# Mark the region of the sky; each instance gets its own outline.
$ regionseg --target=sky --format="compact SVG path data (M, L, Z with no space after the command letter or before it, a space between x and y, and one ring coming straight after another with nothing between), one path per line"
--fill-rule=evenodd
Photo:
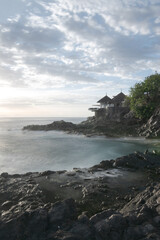
M87 110L106 94L111 97L122 91L127 95L130 88L136 83L142 81L148 76L159 70L160 62L160 0L79 0L0 0L1 7L0 10L0 117L86 117L93 114Z

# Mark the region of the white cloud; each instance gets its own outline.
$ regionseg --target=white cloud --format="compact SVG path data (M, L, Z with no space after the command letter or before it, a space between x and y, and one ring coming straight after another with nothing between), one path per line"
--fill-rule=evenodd
M152 0L145 1L139 0L135 1L123 0L108 1L104 0L95 1L91 0L86 1L68 0L47 1L43 0L23 1L18 6L18 0L16 0L17 5L15 5L13 10L5 13L6 21L0 19L0 86L5 86L20 87L28 89L35 89L39 88L44 89L52 88L61 90L63 95L69 88L80 98L77 92L86 89L92 100L92 94L102 94L106 87L107 91L115 94L116 90L122 88L126 90L136 81L144 78L145 74L153 72L159 68L160 32L159 19L160 5L158 0ZM62 102L66 104L67 100L62 98ZM25 99L20 99L26 104ZM68 104L72 99L68 98ZM118 77L119 83L115 82ZM56 102L60 104L57 97ZM39 100L36 104L40 104Z

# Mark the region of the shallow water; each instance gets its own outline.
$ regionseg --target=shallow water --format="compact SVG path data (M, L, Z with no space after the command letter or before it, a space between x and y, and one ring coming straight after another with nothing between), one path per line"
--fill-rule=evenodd
M142 151L153 148L152 142L141 139L131 139L127 138L117 139L108 139L104 137L94 137L88 138L82 135L70 135L63 132L53 131L44 132L42 131L23 131L21 130L23 126L31 124L47 124L53 121L63 119L67 121L71 121L77 123L83 120L82 118L0 118L0 172L20 173L50 170L61 170L63 169L70 170L75 167L80 167L84 168L93 166L103 160L109 159L108 160L117 158L117 157L131 153L135 151Z

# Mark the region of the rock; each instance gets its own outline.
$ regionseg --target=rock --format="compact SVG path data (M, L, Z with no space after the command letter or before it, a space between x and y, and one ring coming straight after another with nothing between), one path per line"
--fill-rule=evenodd
M143 231L144 235L146 235L154 230L154 229L153 225L152 225L148 223L143 227Z
M112 119L104 118L97 118L99 119L92 117L94 118L90 118L83 122L78 124L74 124L70 122L66 122L62 120L60 121L56 121L50 124L44 125L31 125L25 126L24 125L23 130L37 131L48 131L53 130L64 131L68 133L79 134L83 134L89 137L96 135L103 135L111 137L137 135L137 133L135 129L137 129L137 121L129 119L126 118L117 122ZM125 112L121 114L124 116ZM120 118L121 120L121 116L119 116L118 119Z
M111 161L105 160L107 161L101 161L100 164L96 165L92 167L91 166L91 170L97 169L96 170L99 168L107 170L108 169L113 168L114 160L109 160Z
M6 172L5 172L1 174L1 177L6 178L10 177L8 176L10 175Z
M111 114L106 114L102 116L96 117L91 117L84 121L78 124L75 124L71 122L66 122L62 120L60 121L55 121L50 124L44 125L32 125L24 126L22 130L39 131L48 131L53 130L64 131L68 133L79 134L83 134L89 137L96 135L102 135L110 137L135 136L143 136L147 138L160 138L160 107L157 108L149 120L145 124L134 116L133 112L130 111L128 107L127 108L123 108L116 112L113 111ZM99 110L100 112L103 110L99 108Z
M90 218L90 222L93 224L97 224L96 223L101 221L102 220L107 218L113 214L115 212L112 210L104 210L106 211L102 211L101 213L96 214Z
M155 154L150 153L146 154L140 153L133 153L135 154L130 154L127 156L121 157L116 159L113 164L114 167L125 167L139 169L150 168L150 169L159 167L160 165L160 156Z
M75 201L72 199L67 199L62 202L58 202L54 204L52 208L50 209L49 214L49 222L52 224L57 224L55 225L59 224L58 225L63 223L63 221L70 220L74 218L75 216Z
M124 168L141 169L143 170L144 168L147 169L153 169L157 171L160 167L160 155L151 153L151 152L146 153L136 152L137 153L128 154L130 155L120 157L115 160L107 160L100 162L100 164L94 166L89 169L93 171L96 169L100 168L101 170L104 169L118 168L120 167Z
M93 239L92 232L89 226L87 225L89 224L79 223L75 223L73 227L71 228L70 232L76 235L82 237L80 238L84 240Z
M135 183L135 180L130 186L125 189L126 185L121 188L118 181L123 177L111 178L106 177L91 179L85 181L85 174L94 176L95 172L103 169L98 166L93 169L75 171L76 175L68 175L66 171L60 174L57 172L33 173L26 174L18 176L14 175L6 175L7 177L0 176L0 239L11 240L19 239L28 240L104 240L131 240L160 239L160 191L159 174L156 181L155 177L160 162L158 155L148 153L144 154L140 153L136 153L111 161L113 169L113 163L119 167L129 167L135 170L130 170L129 174L136 172L135 168L142 174L149 176L154 175L148 182L143 185L142 182ZM66 199L66 196L71 196L71 192L76 197L76 201L71 198ZM104 161L101 166L107 167ZM66 185L62 189L60 185ZM102 211L104 205L106 210ZM41 187L46 185L46 189ZM80 185L82 187L74 189ZM112 188L113 181L115 184ZM48 180L45 176L49 176ZM68 186L67 182L71 183ZM56 199L61 199L57 202Z
M143 238L144 236L142 229L144 229L140 226L136 226L136 225L134 226L130 226L127 228L125 230L123 234L123 238L121 239L128 240L137 240Z
M55 173L55 171L45 171L41 173L40 172L39 176L49 176Z
M41 131L45 131L56 130L68 131L75 130L76 128L76 124L74 124L70 122L66 122L62 120L60 121L56 121L50 124L44 125L30 125L23 127L23 130Z
M157 216L153 218L153 221L158 224L160 223L160 216Z
M85 224L89 223L89 218L84 214L78 216L78 221L81 223L87 223Z
M95 227L95 231L96 239L102 239L100 240L107 239L109 237L110 229L110 227L107 221L106 220L102 220L98 222L93 226Z
M118 231L119 230L124 228L126 224L126 222L125 218L123 218L122 214L117 214L115 213L108 218L108 222L109 224L111 229L114 230Z
M152 116L150 118L147 122L147 123L141 126L139 130L139 132L140 136L144 136L148 138L160 138L160 108L156 109Z
M1 206L1 210L6 210L4 211L8 210L11 206L13 206L14 203L11 201L8 201L4 202Z
M60 230L55 233L49 234L46 240L82 240L81 236L78 236L72 233L66 231Z

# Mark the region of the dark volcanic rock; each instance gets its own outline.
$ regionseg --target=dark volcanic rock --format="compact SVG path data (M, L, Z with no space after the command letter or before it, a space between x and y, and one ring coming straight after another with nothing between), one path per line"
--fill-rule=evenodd
M138 153L131 154L127 156L121 157L116 159L113 165L115 167L125 167L137 169L142 169L147 168L154 169L158 167L160 167L160 156L157 155L152 153L148 153L148 154L137 152Z
M50 124L44 125L31 125L25 126L24 125L23 130L37 131L48 131L52 130L63 131L68 133L79 134L83 134L89 137L95 135L103 135L111 137L126 136L137 136L137 133L136 129L138 129L139 125L137 122L133 124L134 123L130 124L127 122L116 122L109 120L109 121L105 119L97 119L94 117L90 117L92 118L89 118L85 121L78 124L74 124L70 122L66 122L62 120L60 121L56 121Z
M160 184L158 184L153 187L149 187L144 191L136 196L135 198L126 205L122 209L119 213L115 213L109 216L105 217L105 213L103 219L99 219L99 221L94 224L96 231L95 236L96 234L97 239L103 240L108 239L113 240L117 239L118 240L124 240L153 239L160 240L160 230L158 226L159 222L159 213L158 206L159 208L160 190ZM93 221L93 217L92 216L91 221ZM97 218L98 220L98 215Z
M92 240L129 240L160 239L160 190L159 175L156 173L160 163L160 156L153 154L149 154L137 153L110 161L107 165L104 160L99 166L88 169L76 169L71 172L62 171L61 173L48 171L43 173L30 173L22 175L17 175L1 174L0 179L0 239L9 240ZM110 170L104 170L114 165L117 167L130 167L136 169L141 169L141 177L138 181L139 175L134 171L130 171L127 176L132 175L131 180L122 176L109 178L103 175L108 174ZM154 176L154 183L151 177L150 172L150 170ZM105 168L103 169L98 167L100 166Z
M160 155L155 154L150 152L146 153L136 152L137 153L129 154L130 155L120 157L115 160L113 160L107 161L109 160L103 161L99 164L92 167L93 170L99 168L107 169L115 167L117 168L121 167L123 168L142 169L156 169L160 168Z
M53 208L49 210L49 218L50 224L52 224L56 226L59 225L63 224L65 221L69 221L73 220L76 215L75 208L75 203L73 199L68 199L62 202L59 202L55 203Z
M55 130L70 131L76 129L76 124L74 124L70 122L66 122L62 120L60 121L56 121L50 124L44 125L29 125L24 127L23 130L28 130L39 131L43 130L44 131Z

